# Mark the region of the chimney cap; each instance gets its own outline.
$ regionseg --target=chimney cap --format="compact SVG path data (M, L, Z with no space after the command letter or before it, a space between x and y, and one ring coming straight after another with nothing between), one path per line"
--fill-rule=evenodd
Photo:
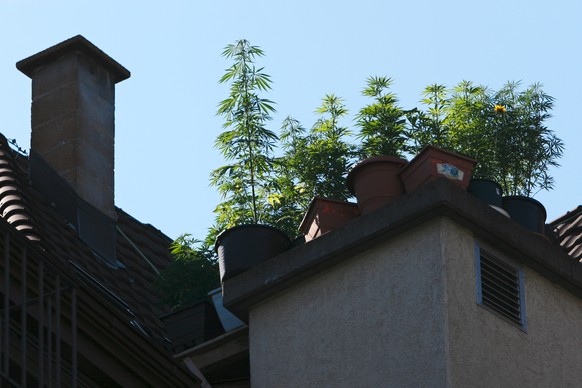
M115 84L130 77L130 72L124 67L101 50L81 35L77 35L18 62L16 64L17 69L26 75L31 78L34 70L55 60L64 54L76 50L81 51L90 56L98 62L113 75Z

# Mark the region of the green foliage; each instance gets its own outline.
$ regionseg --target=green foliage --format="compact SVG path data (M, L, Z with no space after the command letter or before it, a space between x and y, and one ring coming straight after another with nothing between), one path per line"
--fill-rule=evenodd
M162 295L161 303L174 310L186 305L192 304L205 299L209 291L220 286L218 267L211 250L207 244L194 239L189 235L185 234L176 239L171 246L173 260L160 274L154 281L154 288Z
M316 113L321 116L308 132L297 121L289 117L284 122L281 135L282 145L286 155L279 161L286 166L286 172L292 175L286 178L289 182L287 188L295 190L295 195L300 194L299 204L304 210L313 196L320 196L344 200L350 197L345 182L346 175L355 155L354 146L347 142L347 137L350 133L347 128L341 125L340 121L347 113L343 100L332 94L324 96L321 106L316 109Z
M289 116L284 120L281 130L280 144L284 155L276 160L275 169L275 180L272 186L272 192L269 198L272 206L275 224L291 236L296 235L301 221L313 197L318 196L347 200L350 196L345 181L346 175L355 155L355 149L347 140L349 133L348 129L340 124L341 119L348 114L342 99L332 94L324 96L321 106L317 108L316 113L321 116L310 129L306 130L299 121Z
M516 82L509 82L492 96L492 102L489 108L493 113L494 117L491 121L492 126L491 131L494 135L492 145L496 170L495 178L500 183L507 194L518 194L530 196L543 189L548 190L553 189L554 179L549 174L549 168L559 166L557 160L563 155L564 143L545 125L545 121L551 117L550 111L553 107L554 98L544 92L541 85L537 83L529 86L524 90L519 89L520 84ZM504 108L495 110L495 106Z
M176 307L206 297L206 293L218 285L219 277L212 247L219 231L243 223L266 223L280 228L290 236L296 236L302 218L312 198L316 196L345 200L351 198L345 183L347 172L356 159L379 155L394 155L415 154L428 144L463 154L478 160L473 176L495 180L501 184L505 194L533 195L537 190L553 188L554 181L548 170L558 165L557 160L562 156L564 144L545 124L553 107L554 99L543 91L540 84L534 84L522 91L518 82L509 82L497 91L464 80L450 90L442 84L431 84L422 91L421 106L406 110L399 107L396 95L390 91L392 80L387 77L369 77L361 93L374 101L358 111L354 123L361 130L356 135L357 145L350 143L351 133L341 122L346 119L347 111L342 99L332 94L325 96L316 111L320 119L308 130L290 116L283 121L280 138L266 127L275 111L273 102L260 96L271 89L271 77L255 66L255 60L265 55L261 49L245 40L226 46L223 56L234 61L218 82L230 84L229 96L219 103L217 114L224 118L223 131L217 138L215 145L229 163L211 172L211 184L218 188L223 200L215 209L216 219L203 243L184 235L173 244L174 260L155 283L163 295L165 304ZM274 157L274 150L282 150L282 156Z
M298 234L298 228L311 199L311 194L306 190L306 186L300 177L302 166L301 157L300 153L304 151L307 141L305 135L305 130L297 119L288 116L283 122L281 129L281 147L284 152L283 156L278 158L276 162L276 180L269 201L276 210L277 218L277 226L286 232L290 236L294 236Z
M451 89L446 110L445 122L448 129L448 144L451 150L468 156L481 162L475 166L473 176L493 177L494 173L493 163L493 155L490 151L490 145L495 135L491 132L491 102L489 90L483 86L476 86L468 81L463 81Z
M278 139L275 133L266 128L266 124L271 120L270 114L274 112L273 102L259 96L259 92L265 92L270 89L271 81L270 76L264 73L262 68L256 68L253 61L264 55L261 49L245 40L239 40L234 44L228 45L223 52L223 56L234 61L219 81L221 83L230 83L230 92L228 97L219 103L217 114L225 119L223 132L217 137L215 145L230 163L213 171L211 175L211 184L217 187L224 200L216 210L218 224L226 228L241 223L257 223L263 221L268 203L268 194L266 189L269 183L274 165L273 149Z
M467 155L477 160L474 176L492 179L500 183L505 193L531 195L540 189L552 189L554 181L548 172L562 155L564 145L545 125L554 100L536 84L520 92L518 83L507 83L498 92L464 80L450 90L443 84L431 84L422 91L421 106L406 110L400 107L396 95L390 90L392 79L384 76L368 77L362 95L372 98L372 102L359 110L355 117L355 125L360 128L356 136L357 144L350 144L351 134L347 126L341 124L348 114L343 100L332 94L324 97L316 112L320 117L308 131L295 119L288 117L283 123L280 142L276 134L264 128L274 110L272 102L259 97L257 93L270 90L270 77L254 67L254 59L263 55L263 51L243 40L225 48L223 55L235 61L219 82L231 82L230 96L220 103L218 114L225 117L225 131L217 138L217 146L231 163L212 172L212 182L225 198L217 208L217 225L224 228L247 222L262 222L277 226L293 235L312 198L318 196L345 200L351 197L345 185L346 174L355 159L379 155L403 156L417 153L428 144ZM278 144L284 155L274 159L273 152Z
M554 99L543 91L540 84L534 84L521 91L519 82L509 82L496 92L483 86L476 86L468 81L463 81L449 91L442 85L431 85L425 89L423 103L427 110L414 109L409 116L410 134L413 143L412 148L417 152L428 143L467 155L477 160L473 176L491 179L499 183L507 195L525 195L530 196L542 189L548 190L553 188L554 180L549 174L549 167L558 166L557 160L563 155L563 143L544 123L550 116Z
M356 125L360 128L360 132L357 136L361 142L359 153L362 159L367 157L385 155L403 156L404 152L408 151L407 140L406 120L405 111L398 106L398 101L395 95L388 90L392 84L392 79L387 77L371 77L367 79L367 86L363 89L362 94L374 99L373 103L366 106L360 110L356 117Z
M413 109L408 112L408 120L410 124L410 136L412 140L411 148L414 153L418 152L425 146L429 144L440 148L449 149L453 149L451 128L448 126L447 117L447 110L450 105L445 85L433 84L426 87L422 94L424 98L420 101L426 108L426 110Z

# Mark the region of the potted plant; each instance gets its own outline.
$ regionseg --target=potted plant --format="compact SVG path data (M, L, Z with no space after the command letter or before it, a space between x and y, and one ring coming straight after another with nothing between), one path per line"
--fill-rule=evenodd
M358 206L354 203L326 198L320 197L314 197L300 225L299 229L305 236L305 242L308 242L328 232L344 225L348 222L359 216Z
M522 91L519 90L519 83L509 82L493 96L494 126L493 133L495 134L493 146L497 179L508 196L503 199L504 208L514 220L523 226L540 234L544 234L546 213L542 204L532 198L540 190L551 190L555 181L549 173L549 168L559 166L558 160L563 154L564 143L545 125L545 121L550 117L554 99L544 92L540 84L534 84Z
M405 113L398 105L396 96L388 90L393 82L389 77L369 77L367 81L367 85L362 94L374 99L374 102L361 109L356 117L356 125L361 129L357 137L362 141L358 152L362 160L351 169L347 178L347 186L351 193L356 196L359 209L362 214L367 214L386 204L404 193L403 185L397 173L408 163L402 156L407 150L406 122Z
M356 205L346 201L350 196L345 184L346 174L354 155L354 148L345 140L349 134L348 129L341 125L341 119L348 113L341 98L331 94L324 97L321 106L315 111L321 116L309 130L304 129L297 120L288 117L284 120L281 133L282 147L286 152L277 164L278 170L278 192L280 196L274 198L280 207L285 207L286 213L282 219L300 216L294 225L300 225L299 230L304 234L306 242L340 226L359 215Z
M451 118L449 111L451 107L450 100L447 89L444 85L437 84L433 84L426 87L422 94L423 98L420 102L427 107L426 111L416 108L410 110L406 112L406 116L409 126L410 151L417 154L428 145L438 148L448 150L456 150L454 130L451 124Z
M165 326L167 334L171 342L174 351L178 352L197 345L223 334L224 330L214 307L208 300L203 300L196 303L185 306L177 310L160 317Z
M502 198L503 190L500 184L494 180L493 166L490 162L493 155L489 144L494 136L490 126L492 113L491 106L490 91L485 86L477 86L469 81L462 81L452 89L451 95L447 99L447 123L455 128L455 147L459 152L469 155L477 161L472 172L472 177L467 188L469 193L478 198L506 216L508 215L502 208Z
M411 192L424 183L443 176L464 189L468 187L476 160L464 155L472 155L460 147L457 134L460 126L466 125L465 119L454 114L458 107L449 95L448 91L444 85L433 84L424 89L421 102L428 107L426 112L416 108L407 112L407 117L410 124L410 130L411 148L418 153L400 174L407 192Z
M271 172L274 167L273 146L278 139L275 133L266 128L266 124L271 118L270 114L275 111L272 101L260 97L258 93L270 89L270 77L254 66L255 58L263 55L263 51L245 40L240 40L224 49L223 56L234 59L233 65L227 69L220 82L231 82L229 97L220 102L217 114L225 118L224 131L217 137L216 146L230 163L213 171L211 177L211 183L218 188L224 200L216 209L218 225L226 228L216 239L215 247L218 257L221 279L223 281L287 249L290 243L289 238L282 232L272 226L265 225L269 220L269 209L268 200Z
M347 113L343 100L334 94L328 94L322 100L321 105L315 111L320 117L309 130L304 129L297 121L290 117L284 121L281 136L283 148L286 152L282 162L291 170L290 175L294 177L295 191L302 192L306 205L314 197L321 197L345 200L351 196L345 187L346 172L353 162L354 152L353 146L345 140L351 134L347 127L341 125L341 120Z
M401 170L406 164L406 160L396 156L385 155L366 158L355 165L349 172L347 181L348 189L356 196L359 209L361 214L368 214L383 206L404 193L403 184L398 175Z
M432 123L438 123L441 129L438 133L447 145L464 154L469 155L477 160L473 173L474 178L480 179L472 185L471 192L476 195L489 197L495 206L499 206L499 197L501 193L511 196L511 200L503 201L503 205L508 214L518 221L525 208L538 213L533 219L540 219L545 213L539 202L530 199L540 189L550 190L553 186L554 180L549 174L549 169L558 165L557 161L563 153L563 142L544 125L553 106L553 98L545 93L539 84L534 84L521 91L517 82L509 82L496 92L482 86L476 86L466 80L453 88L449 96L442 87L433 87L431 96L426 100L431 102ZM513 211L513 204L520 201L529 202L527 206L516 205L520 210ZM535 229L543 233L543 226Z
M420 153L411 160L400 172L400 177L407 193L415 191L419 187L426 183L439 178L445 178L464 189L468 187L473 167L476 162L475 160L431 145L426 145Z
M515 196L505 196L502 200L503 208L511 218L525 228L542 235L545 233L545 223L547 215L545 208L540 202L530 197L520 195Z
M492 100L488 110L493 116L490 121L492 127L490 131L493 135L489 140L492 151L491 159L486 162L492 164L489 168L507 195L518 195L531 197L541 190L549 190L553 188L554 180L549 173L549 168L559 166L558 159L562 156L564 146L562 141L545 125L545 121L550 117L554 99L543 91L540 84L533 84L523 91L519 91L519 83L509 82L492 96Z
M496 182L492 180L483 178L471 178L467 191L499 212L509 217L509 215L503 208L503 204L502 200L503 194L502 187Z
M291 243L288 236L281 230L271 226L262 224L242 224L226 229L217 236L215 247L218 257L218 261L221 281L225 280L256 266L288 249Z

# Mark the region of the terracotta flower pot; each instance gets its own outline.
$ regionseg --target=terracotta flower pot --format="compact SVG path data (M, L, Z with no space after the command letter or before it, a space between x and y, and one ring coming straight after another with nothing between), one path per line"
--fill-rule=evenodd
M354 166L349 173L347 177L347 183L349 191L356 196L359 210L362 215L367 214L383 206L404 193L404 189L401 181L398 175L399 171L406 165L407 160L394 156L378 156L365 159Z
M258 265L267 260L283 252L289 248L291 242L288 236L283 232L276 228L267 225L250 224L246 225L242 225L227 229L218 235L215 244L215 251L217 251L221 282L225 280Z
M413 159L401 170L400 175L405 188L406 192L409 193L426 183L432 181L441 177L445 178L464 189L468 187L472 171L476 161L467 157L428 145Z
M359 214L358 206L353 203L319 197L314 197L301 223L299 229L305 236L305 242L310 241L330 231L340 227L360 215Z

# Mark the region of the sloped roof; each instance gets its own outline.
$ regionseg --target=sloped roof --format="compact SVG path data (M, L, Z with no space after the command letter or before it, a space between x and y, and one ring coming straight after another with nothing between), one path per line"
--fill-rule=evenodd
M573 258L581 262L582 262L582 206L578 206L578 207L555 220L550 223L552 229L556 236L558 242L567 253Z
M169 248L172 240L161 232L150 225L141 223L121 209L117 208L117 230L116 247L119 266L112 266L95 254L90 247L79 238L77 231L54 210L50 203L29 185L27 156L12 150L4 136L0 134L0 215L28 238L60 259L60 267L72 267L86 283L130 317L130 324L145 337L161 345L168 345L163 324L159 317L169 312L160 307L160 298L153 289L153 282L158 272L163 270L171 261Z

